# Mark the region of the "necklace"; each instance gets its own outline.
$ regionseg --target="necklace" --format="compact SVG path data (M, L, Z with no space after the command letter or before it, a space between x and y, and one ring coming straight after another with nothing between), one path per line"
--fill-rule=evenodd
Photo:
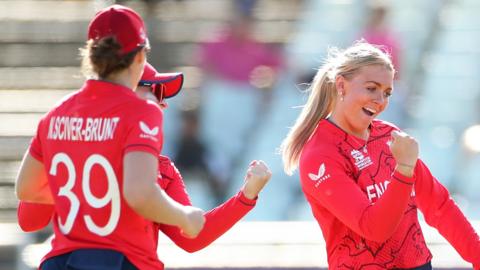
M357 144L361 146L359 149L360 149L365 153L369 152L367 150L367 148L368 140L370 136L370 129L367 129L367 133L366 138L364 143L358 138L354 135L350 134L347 133L349 137L351 137L355 142Z

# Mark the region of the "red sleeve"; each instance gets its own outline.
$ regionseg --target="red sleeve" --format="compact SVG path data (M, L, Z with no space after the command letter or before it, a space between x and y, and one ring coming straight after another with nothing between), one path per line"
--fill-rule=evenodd
M256 200L251 200L246 198L241 191L240 192L219 206L205 213L206 222L203 229L196 238L190 239L182 236L178 227L160 224L160 230L170 238L176 245L189 252L195 252L207 246L217 239L227 231L253 208L256 204ZM184 205L191 205L189 197L186 191L184 183L180 175L172 163L173 168L176 173L173 175L175 179L169 179L170 182L165 191L174 200ZM165 178L171 177L162 173L163 181L169 181ZM161 170L165 170L165 166L160 166Z
M125 153L136 151L148 152L157 157L162 148L163 140L162 122L163 116L160 108L156 105L152 103L148 103L148 106L137 115L133 116L128 128L128 133L126 137L125 148Z
M444 238L453 246L463 259L473 264L476 270L480 268L480 240L479 236L451 197L448 191L431 173L425 164L420 161L417 170L417 181L415 184L416 201L419 208L423 213L426 221L430 226L435 227Z
M310 203L317 203L326 209L348 227L364 238L378 242L383 242L391 236L402 219L409 200L412 189L414 178L408 178L396 172L392 176L391 182L382 197L378 199L375 203L371 203L365 194L352 178L347 175L346 170L339 162L327 157L316 156L310 155L310 157L303 157L300 166L300 171L302 186L303 190L310 199Z
M45 228L49 223L53 215L54 211L54 205L40 204L20 201L17 212L18 221L19 225L23 231L27 232L31 232L39 230Z

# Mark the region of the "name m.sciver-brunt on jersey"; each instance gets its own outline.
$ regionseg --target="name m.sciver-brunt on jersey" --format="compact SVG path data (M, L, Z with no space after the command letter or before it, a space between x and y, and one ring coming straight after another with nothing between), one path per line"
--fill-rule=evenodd
M93 118L89 117L85 118L81 117L59 116L53 116L50 120L47 139L52 140L58 140L96 142L109 140L113 139L115 130L119 121L119 117L103 118Z

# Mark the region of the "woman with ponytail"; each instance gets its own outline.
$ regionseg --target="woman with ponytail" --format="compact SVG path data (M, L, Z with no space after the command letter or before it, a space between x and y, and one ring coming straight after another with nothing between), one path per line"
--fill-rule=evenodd
M329 269L431 269L432 256L425 242L417 216L417 209L421 210L427 223L437 229L452 245L465 260L473 264L475 269L480 269L480 240L478 235L452 199L444 186L433 177L426 165L418 158L419 148L417 141L391 124L376 118L387 106L393 92L393 78L395 71L389 56L376 47L364 42L358 42L345 50L331 49L326 61L318 71L310 88L310 95L301 113L281 146L285 171L290 175L298 166L302 189L325 238Z
M88 26L87 42L82 50L82 65L85 72L89 75L81 88L65 98L53 107L40 121L29 148L26 152L16 180L17 199L27 202L47 204L41 211L45 214L42 225L49 223L48 209L53 207L53 224L54 238L51 242L51 249L42 259L39 270L78 269L128 270L133 269L152 270L163 269L163 265L158 259L154 237L156 232L151 229L152 222L177 226L184 236L192 238L198 236L205 223L204 213L201 209L181 204L171 199L157 183L159 156L163 145L162 122L162 112L158 105L139 98L134 91L143 73L149 46L143 19L132 9L119 5L112 5L98 12Z

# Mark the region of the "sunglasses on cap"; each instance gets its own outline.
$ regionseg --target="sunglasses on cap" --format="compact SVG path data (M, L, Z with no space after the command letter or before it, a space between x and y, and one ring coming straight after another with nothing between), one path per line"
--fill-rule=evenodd
M155 95L159 102L163 100L164 98L165 88L166 86L162 83L155 83L143 81L138 82L138 86L145 86L149 87L151 92Z

